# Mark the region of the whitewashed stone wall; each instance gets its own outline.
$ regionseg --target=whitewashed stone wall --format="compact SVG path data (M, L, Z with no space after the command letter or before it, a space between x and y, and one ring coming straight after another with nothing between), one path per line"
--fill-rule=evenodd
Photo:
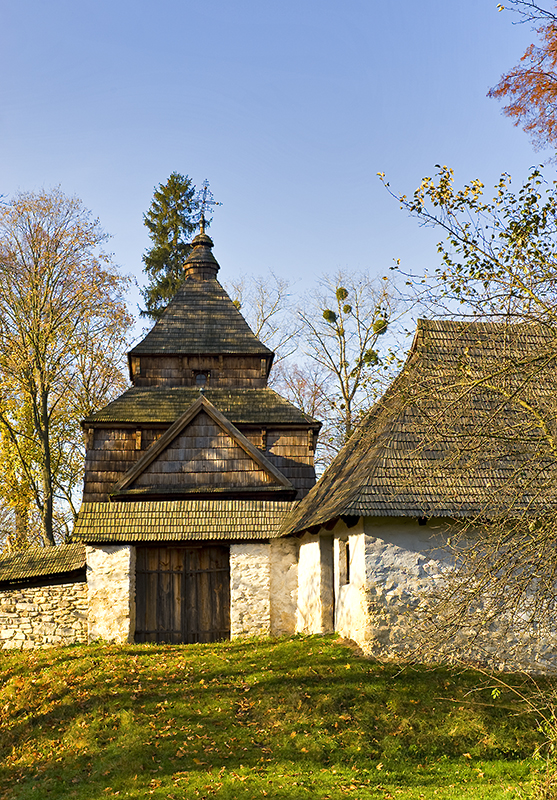
M415 657L420 633L420 613L433 586L440 585L453 567L452 555L447 545L447 538L451 533L451 525L445 520L429 520L427 525L419 526L416 519L383 519L365 518L364 525L365 580L362 587L360 545L354 550L358 561L357 573L361 599L364 591L368 626L354 625L346 627L367 654L383 658ZM442 649L437 648L431 657L435 660L461 660L486 664L497 669L523 669L545 671L555 669L557 650L556 631L549 631L514 634L503 618L498 623L480 631L473 631L473 643L465 632Z
M370 619L368 611L366 577L366 544L362 519L357 525L349 529L344 523L338 522L334 529L335 541L334 555L335 559L335 629L341 636L354 640L361 645L370 638ZM348 564L343 562L348 559Z
M322 633L322 621L323 613L321 597L321 554L319 536L306 533L300 540L299 549L298 574L298 598L296 618L296 631L305 634Z
M32 649L87 642L87 587L84 582L55 585L12 589L0 591L0 650L15 649Z
M446 570L451 568L452 560L448 550L444 549L447 533L446 525L439 526L432 522L420 527L416 519L368 519L364 520L365 536L365 568L367 587L367 602L370 619L370 625L366 641L361 644L365 651L378 656L409 656L415 651L416 641L414 630L417 621L415 615L420 603Z
M98 639L124 643L134 641L135 629L135 547L126 545L108 545L106 546L87 546L86 551L89 612L88 617L88 637L90 642Z
M270 632L272 636L291 635L295 633L296 625L296 613L298 593L298 544L296 539L289 538L271 540L270 545Z
M266 543L243 543L230 545L230 565L231 637L258 635L270 635L270 545Z

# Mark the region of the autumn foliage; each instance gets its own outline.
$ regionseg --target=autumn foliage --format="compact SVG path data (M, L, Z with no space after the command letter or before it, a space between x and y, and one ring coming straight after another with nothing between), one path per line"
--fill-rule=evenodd
M514 121L514 125L521 126L530 136L534 147L539 150L557 144L557 22L549 14L536 29L540 39L540 44L531 44L522 56L518 65L502 76L498 84L488 92L488 97L501 98L507 101L507 105L503 108L503 112Z
M124 298L130 281L121 275L102 247L107 235L78 198L66 196L58 187L51 191L21 192L0 205L0 507L10 509L15 519L15 531L7 539L7 545L20 547L38 541L52 545L68 532L67 524L74 519L83 465L83 444L79 421L104 405L126 387L124 354L132 321ZM33 518L39 516L38 534L33 534Z

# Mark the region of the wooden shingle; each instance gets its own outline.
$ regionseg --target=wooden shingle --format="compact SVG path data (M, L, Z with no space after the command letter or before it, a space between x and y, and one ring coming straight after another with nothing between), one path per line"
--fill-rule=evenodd
M557 345L550 332L539 326L483 322L431 321L420 320L414 341L404 369L313 488L285 522L284 532L302 531L340 517L393 516L469 518L479 514L538 512L557 505L557 471L548 437L557 425Z
M278 537L282 522L293 504L289 502L274 501L205 499L203 500L144 501L101 503L84 503L81 508L74 532L74 540L89 543L116 543L150 541L197 541L264 540Z
M54 547L36 548L36 547L0 556L0 584L22 581L30 579L72 573L85 568L85 547L80 542L68 545L61 545Z
M143 340L130 351L130 358L143 355L184 354L198 353L209 354L254 354L269 358L273 352L258 340L224 289L215 278L200 281L185 280L175 297L170 303L161 318Z
M170 387L132 387L104 408L88 417L82 424L86 427L89 423L135 422L144 424L151 423L172 423L196 401L200 394L197 388ZM320 424L269 388L254 389L250 388L238 390L222 389L206 389L203 395L236 426L245 424L300 425L307 427L308 423L318 431Z

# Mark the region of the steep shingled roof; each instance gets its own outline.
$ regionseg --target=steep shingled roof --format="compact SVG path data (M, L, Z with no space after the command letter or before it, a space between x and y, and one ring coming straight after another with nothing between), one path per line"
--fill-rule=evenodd
M404 369L315 486L290 515L282 530L296 532L326 523L342 516L442 516L467 519L474 515L546 510L548 506L557 507L557 469L552 431L557 423L557 344L548 331L534 325L432 320L419 320L416 335Z
M214 277L203 280L186 279L160 319L143 340L130 351L129 356L145 355L226 354L260 355L269 359L273 352L258 340L224 289Z
M130 389L104 408L89 417L84 423L96 422L171 423L187 410L200 396L199 388L170 387L135 387ZM226 389L205 389L204 396L235 425L248 424L295 424L306 425L311 422L317 427L321 424L308 416L272 390L268 388L234 390Z
M223 500L205 499L198 500L113 502L109 503L84 503L80 510L73 534L75 540L90 543L108 543L150 541L170 541L261 540L278 537L281 525L287 513L294 503L256 500Z
M85 546L80 543L61 545L55 547L37 548L32 548L0 556L0 583L21 581L48 576L60 575L77 571L85 568Z

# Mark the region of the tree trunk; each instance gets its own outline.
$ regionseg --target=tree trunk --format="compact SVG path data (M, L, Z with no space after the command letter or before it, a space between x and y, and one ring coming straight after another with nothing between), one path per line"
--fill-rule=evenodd
M48 406L48 392L43 390L41 394L40 422L41 422L39 431L43 453L42 473L43 495L43 504L42 513L44 544L47 546L54 546L55 542L53 528L54 504L53 491L52 468L50 446L50 432Z
M29 541L29 505L26 501L24 504L18 504L15 510L15 548L19 549L25 546Z
M8 536L7 543L9 551L25 549L29 544L29 505L28 501L23 501L17 505L14 511L15 517L15 529L13 533Z

